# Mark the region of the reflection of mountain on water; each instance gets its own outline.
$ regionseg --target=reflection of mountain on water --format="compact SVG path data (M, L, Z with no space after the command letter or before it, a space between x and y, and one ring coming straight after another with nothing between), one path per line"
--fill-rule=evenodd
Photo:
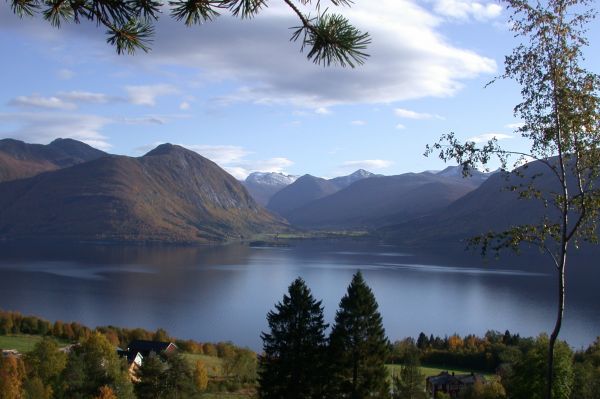
M487 329L508 330L526 335L535 335L550 328L554 312L554 280L545 258L504 256L498 260L483 261L476 253L460 251L415 251L365 240L340 240L336 241L298 241L290 248L252 248L239 244L223 246L192 247L128 246L0 247L0 278L3 283L0 299L3 308L34 314L53 320L76 320L92 326L111 324L127 327L164 328L175 336L208 341L230 340L256 349L260 349L260 332L266 328L265 315L282 297L291 281L299 276L304 278L317 298L323 299L327 321L332 322L339 302L353 273L360 268L377 296L387 332L391 339L415 336L421 331L441 335L454 333L483 335ZM597 271L590 263L577 263L573 258L568 276L568 294L564 336L574 346L588 345L600 332L600 294L595 286Z

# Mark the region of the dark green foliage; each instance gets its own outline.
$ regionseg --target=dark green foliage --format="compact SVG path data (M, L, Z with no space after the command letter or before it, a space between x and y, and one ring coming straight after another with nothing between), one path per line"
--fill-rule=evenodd
M425 377L420 370L419 354L415 347L415 350L411 351L406 354L405 359L399 373L393 376L393 399L426 399L425 391Z
M536 341L533 347L512 367L512 371L505 382L506 390L510 398L517 399L542 399L545 395L546 374L548 350L548 337L542 334ZM554 399L566 399L570 398L573 387L573 353L566 343L562 342L558 342L555 348L553 365L554 371L554 377L552 389Z
M188 361L187 362L183 356L177 354L167 358L167 367L163 374L164 392L161 398L190 398L194 396L197 391L194 379L193 370Z
M135 393L138 399L158 399L161 397L164 387L162 374L165 370L165 366L159 357L152 353L151 355L145 358L137 373L137 377L139 378L139 382L135 384Z
M67 364L67 355L59 351L59 347L54 339L46 337L36 344L33 350L25 356L25 363L30 384L27 384L25 388L27 392L37 392L41 386L44 391L50 390L53 391L58 391L60 387L60 377ZM32 397L36 396L32 394Z
M120 399L126 399L133 398L133 387L130 381L126 363L123 359L119 359L115 349L101 333L94 333L78 347L74 348L69 356L67 366L63 372L61 379L64 385L64 396L70 398L87 398L96 396L102 386L109 386Z
M385 398L389 396L389 387L385 362L390 351L390 346L383 327L381 316L378 311L378 305L372 291L366 284L361 273L357 272L354 276L345 296L341 300L330 338L330 360L333 364L334 370L334 397L355 399L371 397Z
M264 353L261 358L259 376L259 396L264 399L272 399L286 398L290 399L319 398L323 396L323 391L326 380L324 352L326 343L324 332L328 325L324 324L322 303L314 299L309 289L300 277L289 286L288 293L283 297L283 301L275 305L275 311L270 311L267 316L270 331L262 334Z
M148 53L154 32L154 23L158 18L165 2L153 0L82 0L78 1L56 0L10 0L12 12L21 17L39 14L53 26L58 28L65 22L80 22L85 19L107 28L107 42L115 47L119 54L125 53L132 54L139 49ZM314 1L318 17L312 18L305 14L290 0L283 0L303 24L293 33L292 41L302 37L302 49L309 47L308 58L319 64L327 65L334 64L353 67L357 64L362 64L368 56L364 51L370 42L369 34L360 31L341 15L321 11L320 0ZM223 10L227 10L234 16L241 18L251 18L268 6L268 0L170 0L168 4L171 16L178 21L183 21L188 26L205 23L218 17ZM352 2L345 0L334 0L330 2L335 6L350 6ZM313 0L300 0L304 6L312 6Z
M230 355L224 358L224 374L241 383L246 383L255 381L257 376L257 358L255 353L247 349L238 349Z

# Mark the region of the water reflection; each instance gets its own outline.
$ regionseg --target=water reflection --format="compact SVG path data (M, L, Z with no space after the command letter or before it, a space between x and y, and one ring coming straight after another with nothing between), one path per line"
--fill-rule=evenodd
M0 307L39 315L48 319L76 320L92 326L111 324L129 327L165 328L176 336L204 341L227 340L260 349L260 333L266 326L265 315L282 296L293 279L302 275L317 298L322 298L327 320L332 321L339 302L354 271L361 269L377 297L388 334L392 340L423 331L434 334L471 333L483 334L487 329L510 330L527 336L551 329L554 314L553 281L551 271L538 261L520 258L485 263L478 257L444 253L412 253L401 248L360 241L299 242L291 248L252 248L242 245L197 248L93 246L51 247L2 247L0 254ZM582 264L569 285L564 337L574 346L588 345L600 332L600 295L594 285L595 278L592 265Z

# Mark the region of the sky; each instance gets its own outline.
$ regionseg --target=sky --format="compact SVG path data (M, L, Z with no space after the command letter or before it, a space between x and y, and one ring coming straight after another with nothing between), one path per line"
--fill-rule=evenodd
M106 42L105 29L85 21L54 28L40 18L19 18L13 15L7 2L0 3L0 88L0 137L45 144L57 138L74 138L111 153L139 157L161 143L180 144L211 159L240 180L255 171L330 177L348 174L359 168L386 175L441 169L447 165L435 157L423 157L425 146L436 142L442 134L453 132L461 139L483 141L495 136L506 148L525 150L528 144L513 131L519 122L511 110L519 101L519 87L509 81L499 81L490 86L485 85L502 72L504 58L518 42L508 28L508 12L500 2L459 0L356 0L351 8L329 7L347 16L356 27L371 34L370 57L364 65L354 69L314 65L300 50L300 43L290 42L291 30L299 22L283 2L271 0L269 8L253 19L241 20L225 15L201 26L187 27L163 13L157 24L151 52L120 56ZM600 47L593 37L600 37L597 20L591 30L592 45L587 52L587 67L597 73L600 69Z

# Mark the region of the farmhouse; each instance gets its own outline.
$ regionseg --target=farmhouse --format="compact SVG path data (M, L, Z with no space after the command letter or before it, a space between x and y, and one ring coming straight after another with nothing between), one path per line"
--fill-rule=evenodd
M169 342L138 340L134 340L128 346L127 350L118 349L117 352L119 356L127 359L129 373L131 378L134 382L138 382L137 371L142 364L145 357L148 357L152 354L163 357L167 357L177 352L178 348L174 343Z
M472 386L478 381L485 383L485 379L482 375L473 373L467 374L455 374L454 372L450 373L446 371L442 371L439 375L426 378L426 390L430 398L437 398L438 392L443 392L450 395L451 398L457 398L462 391Z

